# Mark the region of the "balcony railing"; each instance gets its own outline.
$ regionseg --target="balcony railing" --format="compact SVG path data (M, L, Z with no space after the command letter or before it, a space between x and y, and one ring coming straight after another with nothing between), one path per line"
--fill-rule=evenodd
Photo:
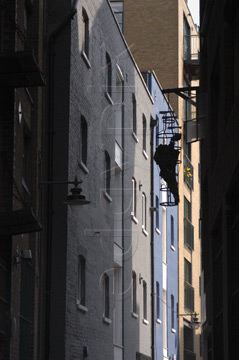
M190 248L190 249L194 250L194 228L190 221L185 217L184 220L184 244Z
M196 360L196 354L194 352L184 349L184 360Z
M186 155L184 157L184 181L190 189L193 189L193 167L190 161Z
M184 45L183 43L184 49L184 63L187 70L190 74L193 80L200 78L199 77L199 71L200 51L200 47L199 36L200 35L197 34L193 35L184 35Z
M184 284L184 307L192 312L194 312L194 289L189 283L185 281Z

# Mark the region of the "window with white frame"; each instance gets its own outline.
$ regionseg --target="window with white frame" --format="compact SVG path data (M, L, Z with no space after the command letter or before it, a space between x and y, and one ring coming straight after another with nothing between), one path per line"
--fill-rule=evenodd
M147 200L146 195L143 191L142 196L142 229L146 231L147 227Z
M155 200L155 204L157 211L155 213L156 220L156 224L155 224L157 229L159 229L159 198L156 194Z
M136 136L137 134L137 106L135 94L132 94L132 99L133 115L133 132Z
M156 315L157 319L160 319L160 288L158 280L156 283Z
M81 144L81 149L80 153L81 161L86 167L87 164L87 153L88 135L88 128L87 123L84 117L82 115L81 118L81 141L80 146Z
M85 276L86 268L85 270L86 264L85 258L81 255L78 258L78 298L79 304L85 306L86 304L86 285L85 280L86 282Z
M137 287L136 278L136 274L133 270L132 275L132 309L134 314L138 313L137 312Z
M147 285L146 281L143 281L143 319L146 320L147 320Z
M135 178L133 176L132 181L132 210L131 215L133 215L136 219L137 210L136 212L137 208L137 183Z
M106 87L108 95L110 95L111 98L112 96L112 64L111 59L108 53L106 53Z
M174 331L175 327L175 316L174 301L174 297L175 296L171 295L171 327Z
M83 7L82 12L82 51L89 59L89 19L86 11Z
M104 317L108 319L109 319L110 313L110 305L109 288L109 276L106 274L104 274L103 284L104 290Z
M147 129L147 124L145 115L143 113L143 150L146 154L146 145Z
M110 194L110 188L111 178L110 157L107 151L105 151L105 162L104 166L105 182L105 190L107 194Z
M171 236L171 246L175 247L174 246L174 218L171 214L170 218L170 222Z

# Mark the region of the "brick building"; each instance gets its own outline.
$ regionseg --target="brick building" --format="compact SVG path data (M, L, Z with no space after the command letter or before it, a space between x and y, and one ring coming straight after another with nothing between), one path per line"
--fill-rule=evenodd
M83 181L81 187L90 204L77 207L70 206L66 207L63 203L68 193L68 185L49 185L44 234L45 238L47 261L47 291L50 295L47 302L47 324L46 352L49 359L131 359L151 359L151 271L150 184L150 123L153 101L148 89L120 31L108 1L80 1L72 10L68 1L57 2L49 0L49 36L51 43L49 55L48 93L51 97L48 103L49 141L46 148L48 162L45 167L45 178L49 181L67 181L77 177Z
M222 1L217 3L201 0L201 64L200 73L201 91L206 99L201 109L204 113L203 124L205 138L202 144L201 152L202 168L202 260L204 279L204 289L203 348L204 359L228 359L237 356L238 350L237 336L238 332L238 291L239 287L238 266L238 177L238 163L239 159L238 144L238 59L239 9L237 1Z
M43 52L44 16L44 2L20 1L2 1L0 7L1 26L0 35L0 88L1 94L0 117L0 213L0 348L0 359L37 359L40 331L39 313L40 305L40 297L39 284L40 268L41 216L41 206L39 188L39 182L41 175L43 110L42 105L44 78L42 71L44 70Z

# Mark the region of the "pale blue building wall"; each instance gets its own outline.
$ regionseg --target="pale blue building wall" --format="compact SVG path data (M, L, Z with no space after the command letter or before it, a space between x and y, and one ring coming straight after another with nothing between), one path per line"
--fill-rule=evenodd
M177 315L178 293L178 210L177 206L168 206L166 209L166 257L167 279L167 355L169 359L177 359L178 347L178 326ZM158 213L154 211L154 283L155 305L155 360L163 360L163 330L164 326L163 305L163 270L162 247L162 206L159 205ZM153 73L148 73L147 78L148 86L154 101L153 115L154 119L158 118L158 125L154 130L154 151L159 144L163 141L156 138L156 134L163 129L162 114L159 112L170 110L166 97L162 94L161 87L157 79ZM159 167L154 160L153 172L154 180L154 206L157 207L156 200L156 196L162 203L162 190L160 192L161 180ZM157 319L157 305L156 282L159 282L159 298L160 312L159 319ZM174 227L173 239L171 241L171 217L173 217ZM174 309L171 308L171 296L174 296ZM156 229L157 219L158 215L158 230Z

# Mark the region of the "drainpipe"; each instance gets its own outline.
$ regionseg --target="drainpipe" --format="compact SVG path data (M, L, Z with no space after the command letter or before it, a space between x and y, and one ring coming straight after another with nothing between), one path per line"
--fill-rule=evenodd
M50 35L48 41L48 95L47 93L48 101L48 139L47 162L47 178L49 182L53 180L52 174L53 168L53 147L54 125L54 55L54 48L57 38L66 27L73 18L77 11L79 0L73 0L72 6L70 12L65 18L56 28ZM52 248L52 216L53 212L52 203L52 188L51 184L48 188L47 201L47 229L46 244L47 242L46 251L46 286L45 293L46 299L45 322L45 359L49 359L50 349L50 313L51 291L51 270Z
M154 210L154 162L153 158L154 154L154 129L158 122L158 120L154 120L151 116L150 123L151 132L150 135L151 136L150 143L150 152L151 152L150 156L151 178L151 340L152 338L151 345L151 356L152 360L154 360L155 344L155 316L154 312L155 307L154 284Z
M123 150L122 155L122 246L123 250L122 259L122 342L123 354L122 359L124 360L125 356L124 347L124 272L125 268L124 261L124 248L125 250L124 243L124 195L125 197L124 188L125 190L124 183L124 163L125 159L124 152L124 145L125 136L124 132L125 126L125 109L124 96L125 98L124 91L124 79L122 82L122 130L123 128L122 135L122 146Z

